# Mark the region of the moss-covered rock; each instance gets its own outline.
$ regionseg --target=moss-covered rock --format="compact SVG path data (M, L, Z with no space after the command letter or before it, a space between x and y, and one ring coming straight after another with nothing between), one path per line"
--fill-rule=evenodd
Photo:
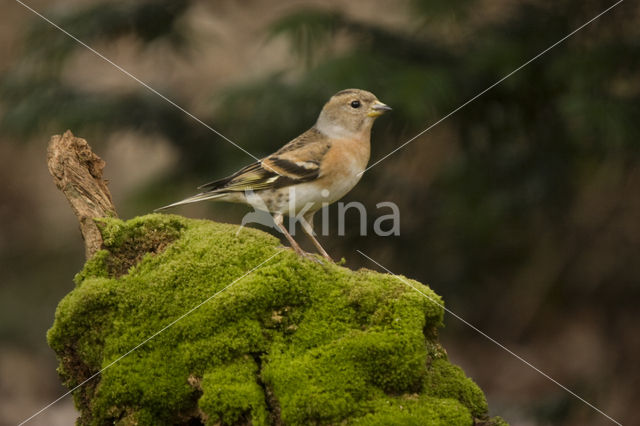
M486 401L480 389L457 367L450 364L437 340L437 328L442 326L443 309L392 276L365 270L355 272L339 266L299 258L267 233L245 228L236 236L237 226L166 215L149 215L125 222L106 218L100 223L105 249L97 253L76 277L76 288L60 302L48 340L60 360L59 374L70 389L104 368L103 372L73 393L81 415L79 424L101 425L106 423L152 425L175 424L346 424L461 425L488 422ZM434 300L442 300L427 287L415 281L411 282ZM245 273L271 257L275 256L249 274Z

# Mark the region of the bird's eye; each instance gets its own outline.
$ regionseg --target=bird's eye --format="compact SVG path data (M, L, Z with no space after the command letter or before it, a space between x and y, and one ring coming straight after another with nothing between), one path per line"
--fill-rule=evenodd
M352 101L350 105L351 105L352 108L359 108L361 105L360 101L356 100L355 100L353 101Z

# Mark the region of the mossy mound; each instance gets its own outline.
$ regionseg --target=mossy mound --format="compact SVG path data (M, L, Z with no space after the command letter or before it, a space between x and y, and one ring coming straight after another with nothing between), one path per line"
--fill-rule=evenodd
M60 360L59 372L66 386L72 388L102 369L102 373L73 393L81 414L79 424L103 425L224 424L380 424L422 424L467 425L500 421L487 419L487 404L482 392L459 368L450 364L437 340L437 329L442 325L443 309L390 275L364 270L355 272L336 265L301 259L270 235L254 229L239 229L235 226L158 214L128 220L106 219L101 221L105 249L97 253L76 277L76 288L60 302L48 340ZM427 287L411 281L436 301L441 299ZM273 258L239 280L245 273L275 254Z

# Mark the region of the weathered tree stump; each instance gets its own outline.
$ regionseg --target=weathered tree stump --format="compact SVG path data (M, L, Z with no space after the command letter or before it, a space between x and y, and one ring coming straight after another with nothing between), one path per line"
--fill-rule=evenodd
M53 177L56 185L66 197L79 221L81 233L85 243L85 251L87 259L93 256L102 246L102 236L94 220L95 218L110 217L118 217L106 181L103 177L103 170L105 163L99 156L94 153L85 139L75 137L69 129L62 135L53 135L48 145L47 160L49 172Z

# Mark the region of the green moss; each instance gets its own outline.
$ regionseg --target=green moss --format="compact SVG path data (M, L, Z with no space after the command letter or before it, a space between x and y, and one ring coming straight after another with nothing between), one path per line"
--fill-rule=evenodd
M103 238L103 250L99 251L87 264L84 269L76 278L76 283L82 282L86 277L96 276L107 277L117 277L127 274L131 268L138 264L145 255L160 253L172 242L180 236L180 231L184 225L176 216L149 215L142 218L135 218L125 223L119 219L111 218L95 219Z
M381 426L396 425L410 425L421 426L428 425L432 426L467 425L473 424L473 420L471 415L464 405L454 399L436 398L414 395L407 395L399 397L389 397L378 401L374 411L354 420L353 425Z
M246 422L250 419L255 426L268 424L269 414L267 408L264 391L257 380L258 366L252 358L246 356L240 359L213 369L205 374L201 385L203 394L198 403L202 410L209 415L206 424L232 424L239 421Z
M424 392L428 395L441 398L450 398L458 400L466 406L474 417L482 417L487 413L488 409L486 400L482 392L470 379L465 376L463 371L457 366L450 363L445 359L437 359L432 362L425 378L424 387Z
M198 424L321 424L347 422L358 424L470 424L475 419L487 419L487 405L481 390L456 367L449 363L437 340L437 328L442 325L443 309L394 277L365 270L355 272L336 265L300 259L290 250L281 251L279 240L260 231L245 228L236 236L238 227L166 215L149 215L126 222L115 219L100 220L105 249L97 253L76 277L77 287L60 302L48 340L60 359L59 373L69 388L104 368L103 373L73 394L81 411L80 424ZM426 286L411 282L436 301L441 299ZM275 254L273 259L238 281L246 272Z

